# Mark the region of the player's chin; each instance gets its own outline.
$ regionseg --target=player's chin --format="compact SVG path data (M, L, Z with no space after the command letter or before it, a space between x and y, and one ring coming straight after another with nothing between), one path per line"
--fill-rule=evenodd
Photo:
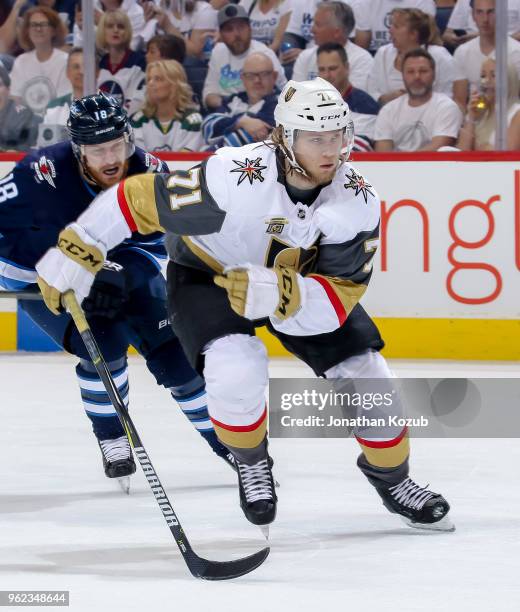
M327 164L320 165L319 170L319 177L320 183L325 183L330 182L333 178L335 174L337 167L337 163L333 163Z
M104 185L109 186L115 185L117 183L123 178L124 172L124 165L119 165L115 166L111 166L104 169L99 172L99 177Z

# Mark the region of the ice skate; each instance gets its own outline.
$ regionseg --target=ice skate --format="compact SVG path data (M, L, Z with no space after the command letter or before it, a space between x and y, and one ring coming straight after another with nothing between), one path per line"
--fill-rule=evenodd
M382 499L384 506L391 512L400 515L402 519L408 526L419 529L438 531L454 531L455 527L447 515L450 509L448 502L440 495L416 484L413 480L407 478L398 484L390 487L375 487Z
M109 478L116 478L122 490L129 495L130 485L130 480L129 476L136 472L136 466L132 455L128 439L125 435L115 439L97 440L102 453L105 475Z
M254 464L250 465L241 462L235 458L238 476L240 497L240 505L246 517L251 523L261 526L265 526L274 521L276 514L276 509L277 497L275 493L274 483L269 460L267 457ZM265 531L262 529L265 537Z

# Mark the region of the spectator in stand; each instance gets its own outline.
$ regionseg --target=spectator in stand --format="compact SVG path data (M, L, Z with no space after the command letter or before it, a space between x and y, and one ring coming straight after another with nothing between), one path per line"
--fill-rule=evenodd
M163 59L173 59L182 64L184 61L186 53L186 46L183 38L175 35L167 34L160 35L156 35L149 40L146 46L146 63L149 64L149 63Z
M291 14L290 18L283 41L287 45L288 49L283 51L281 55L281 60L284 65L293 63L297 58L301 51L307 47L313 46L314 42L312 28L317 7L321 0L286 0L291 2ZM340 0L345 4L349 5L353 12L357 23L359 7L365 0Z
M66 128L70 112L70 108L72 101L83 97L83 50L80 48L72 48L68 55L66 74L67 78L71 84L72 92L52 100L49 104L41 125L39 131L37 146L41 147L50 145L68 138L68 134ZM98 66L96 66L96 77L98 72Z
M403 59L403 78L407 94L401 96L385 105L381 110L377 118L375 128L376 151L434 151L444 146L453 146L456 141L462 121L462 114L456 103L444 94L432 91L435 75L435 61L425 49L418 48L408 52Z
M75 14L76 6L81 3L81 0L26 0L25 8L30 8L33 6L45 6L54 10L58 13L64 24L68 32L72 32L73 27L75 20ZM22 10L22 16L24 11Z
M380 108L378 103L366 92L353 86L350 81L349 74L349 62L344 46L334 42L322 44L317 51L318 75L336 87L349 106L354 124L354 131L355 137L353 151L367 151L373 149L374 130L376 118Z
M0 63L0 151L25 151L35 144L38 131L38 124L42 121L30 109L15 102L9 97L10 78L6 69L2 63Z
M452 12L445 31L443 35L443 39L447 46L451 48L455 48L464 43L478 36L478 29L472 15L472 8L469 0L458 0ZM508 0L508 31L511 36L517 40L520 40L520 0Z
M128 16L120 10L103 13L98 25L96 35L96 46L106 52L101 58L97 83L100 90L114 97L118 103L128 109L132 100L136 97L138 90L144 86L145 80L145 61L144 54L131 50L130 45L132 38L132 28Z
M485 59L495 57L495 0L471 0L472 15L478 29L479 36L459 46L454 55L455 66L454 99L465 112L469 97L474 92L478 90L482 64ZM520 43L509 36L507 44L508 52L508 63L514 64L520 76Z
M245 60L241 77L244 83L245 91L231 96L224 100L223 105L214 112L205 117L202 125L202 129L205 142L214 150L223 146L242 146L249 143L265 140L275 126L274 111L278 98L278 93L276 89L277 74L269 57L263 53L252 53Z
M199 151L203 145L201 130L202 117L194 106L192 89L187 81L186 74L181 64L174 60L160 60L147 65L146 72L146 85L145 102L143 108L131 116L131 124L134 130L135 143L140 147L152 151L179 151L184 150Z
M95 0L94 5L94 18L96 25L98 25L104 13L113 11L120 10L126 14L131 24L132 38L129 46L134 50L140 49L143 41L142 36L145 24L143 9L137 2L137 0ZM82 30L81 3L78 3L76 10L75 24L73 30L73 45L76 47L81 47L83 43L82 38Z
M251 39L251 29L249 17L243 7L232 4L228 4L219 11L218 16L220 35L222 42L217 43L212 53L203 92L204 103L208 109L213 110L221 106L224 97L244 91L244 85L240 77L244 61L248 55L254 52L263 52L270 58L278 75L277 87L281 90L286 82L283 70L277 57L272 50L263 44Z
M495 150L495 137L496 115L495 99L496 89L495 75L496 65L495 60L488 59L483 62L481 72L481 91L473 94L470 99L464 124L461 129L457 145L460 150ZM507 150L520 150L520 103L519 94L520 80L516 69L513 65L508 65L507 73L508 77L508 89L507 112L508 127L507 132Z
M435 74L434 91L440 92L453 97L454 59L445 48L439 45L430 43L438 33L434 20L427 14L417 9L397 9L392 11L390 19L390 44L381 46L375 55L373 67L368 79L368 92L382 105L405 93L402 71L403 58L408 51L418 47L426 48L435 61Z
M15 55L18 49L17 42L17 35L18 23L21 11L21 10L26 4L26 0L14 0L12 7L8 8L4 2L1 6L4 11L5 19L0 26L0 54Z
M323 2L319 3L314 18L312 31L316 45L321 45L327 42L335 42L343 45L349 59L350 73L350 80L355 87L366 91L368 76L373 66L373 59L369 52L350 41L349 37L355 27L355 19L351 7L344 3L337 1ZM298 57L294 66L293 79L297 81L309 80L314 78L318 75L317 56L317 47L315 46L303 51Z
M365 0L360 7L355 42L360 46L375 52L382 46L390 42L390 15L394 8L415 8L421 10L435 18L436 8L434 0Z
M294 0L240 0L239 4L245 9L250 19L252 31L252 38L263 43L271 48L275 53L279 50L283 37L288 25L291 13L291 3Z
M21 102L42 117L50 100L70 92L70 83L66 77L67 53L59 49L64 43L66 35L66 29L58 14L53 10L43 6L32 8L25 12L19 36L20 45L27 51L16 58L11 72L11 95L17 102Z
M146 24L143 36L146 43L153 35L163 33L182 37L186 45L186 52L188 56L200 59L208 59L210 51L214 44L218 33L217 12L211 5L202 0L187 0L183 2L177 0L167 1L163 0L159 2L146 1L142 2Z

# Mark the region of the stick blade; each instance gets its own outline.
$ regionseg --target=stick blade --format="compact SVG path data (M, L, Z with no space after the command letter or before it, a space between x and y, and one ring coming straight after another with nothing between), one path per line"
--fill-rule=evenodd
M222 561L224 562L206 560L199 557L200 563L197 568L193 568L192 572L194 576L205 580L216 581L232 579L242 576L258 568L266 559L270 552L270 548L267 547L249 556L230 561Z

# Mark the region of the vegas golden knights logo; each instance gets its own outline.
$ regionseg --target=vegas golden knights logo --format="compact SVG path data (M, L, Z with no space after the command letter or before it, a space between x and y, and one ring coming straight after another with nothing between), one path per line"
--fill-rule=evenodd
M285 95L285 101L287 102L291 101L290 100L296 92L296 90L295 88L291 86L288 90Z

